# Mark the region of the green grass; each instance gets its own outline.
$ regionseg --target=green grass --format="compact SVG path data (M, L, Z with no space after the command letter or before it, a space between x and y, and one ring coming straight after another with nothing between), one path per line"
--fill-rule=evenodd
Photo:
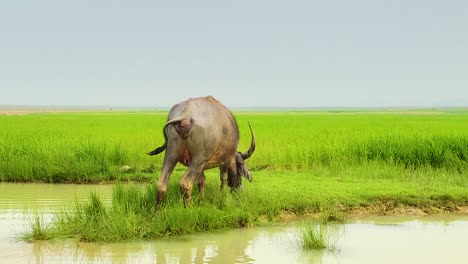
M199 200L195 193L192 206L185 208L177 184L178 177L172 177L166 199L160 211L154 211L155 195L155 184L129 185L118 184L114 187L112 201L105 201L93 192L87 203L77 203L60 214L48 225L35 224L25 237L31 240L54 238L74 238L84 241L102 241L147 240L170 236L178 236L192 233L257 225L259 223L282 221L285 213L295 215L322 214L322 224L345 221L341 216L356 209L369 211L378 214L385 214L395 209L415 207L430 213L445 211L456 211L458 205L468 205L468 179L459 180L457 174L449 174L439 178L430 171L422 172L434 180L420 181L419 172L407 171L400 180L374 178L373 172L366 174L366 169L358 168L347 168L339 171L323 168L314 172L275 172L265 171L257 172L255 182L245 183L243 192L233 193L227 190L220 192L217 172L211 170L207 175L207 187L205 200ZM362 173L361 177L356 176L356 172Z
M309 250L322 250L335 251L337 247L335 246L344 233L344 225L340 224L310 222L305 224L300 230L298 238L300 244L302 248Z
M350 112L336 113L317 112L281 113L236 113L241 132L240 150L246 150L251 142L247 122L251 122L256 132L258 147L256 153L247 163L252 170L312 170L321 166L348 166L361 165L375 162L407 169L431 168L448 170L463 174L468 170L468 114L462 111L442 112L411 112L402 113L375 113L371 112L355 113ZM0 116L0 181L29 182L27 181L79 183L121 180L151 181L159 173L163 155L148 157L146 153L163 143L162 127L166 118L166 113L85 113L39 114L20 116ZM132 169L124 172L118 169L126 164Z
M19 116L0 116L0 181L64 183L79 183L121 181L152 182L143 186L115 186L112 201L105 201L96 194L91 194L89 203L78 203L59 214L47 226L41 220L33 221L31 230L25 237L29 239L75 238L85 241L116 241L155 238L254 225L263 221L280 221L285 214L303 215L310 213L320 213L324 223L345 221L346 213L363 208L367 211L384 214L400 207L417 207L427 212L454 211L461 205L468 205L468 112L461 111L351 112L332 112L235 113L241 132L240 150L248 149L250 138L247 122L251 122L256 132L257 146L255 154L246 162L253 175L253 183L244 182L244 191L239 193L219 192L219 174L215 169L207 172L206 198L202 202L195 196L192 207L184 208L177 182L185 169L179 165L170 180L169 189L161 211L154 212L155 182L159 176L163 155L147 156L147 152L162 144L164 139L161 130L166 118L166 113L133 112L127 113L84 113L38 114ZM119 169L126 165L131 167L127 172Z
M30 225L31 227L30 233L25 236L29 239L42 240L48 240L52 238L51 233L48 228L48 226L44 224L44 219L39 216L36 216L33 220Z
M301 231L300 242L302 247L306 249L310 249L321 250L325 249L328 247L327 242L328 244L327 235L327 225L323 225L317 224L319 225L313 225L309 224L304 227Z

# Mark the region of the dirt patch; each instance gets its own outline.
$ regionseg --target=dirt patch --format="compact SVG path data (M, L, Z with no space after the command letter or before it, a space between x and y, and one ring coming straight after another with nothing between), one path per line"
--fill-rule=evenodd
M111 111L111 109L95 109L97 110L89 109L62 109L58 108L56 109L52 108L48 109L48 108L43 109L37 108L39 109L33 109L35 108L30 109L24 108L25 109L4 108L0 108L0 116L4 115L8 116L21 115L35 114L56 113L70 113L91 112L100 112Z
M373 205L371 206L354 208L339 212L345 215L345 218L358 218L370 216L405 216L420 217L432 215L441 215L450 213L459 214L468 214L468 206L444 207L419 208L408 206L401 206L394 208L383 207L379 205ZM282 222L288 223L306 219L320 219L322 216L320 212L303 212L299 213L289 210L281 212L278 216L278 220ZM264 220L266 221L266 216Z
M36 109L0 109L0 116L3 115L9 116L20 115L38 114L51 113L57 113L76 112L85 112L89 110L62 110L56 109L58 110L54 110L46 109L48 110Z
M368 207L364 207L354 208L350 210L347 214L351 217L358 217L372 215L405 215L418 217L428 215L431 211L426 209L411 207L401 207L389 209L385 209L378 206L372 206Z
M409 206L401 206L390 208L391 207L386 208L381 206L380 204L372 205L371 206L354 208L346 212L347 215L351 217L355 217L371 215L401 215L419 217L423 216L440 214L455 213L459 213L464 214L468 213L468 206L442 207L427 207L421 208Z
M302 214L298 214L294 212L290 211L282 211L279 216L279 219L283 222L287 223L292 222L294 222L300 219L316 219L320 218L320 213L315 213L317 212L311 213L313 212L307 212Z
M8 115L6 116L15 115L25 115L35 113L43 113L43 111L39 110L10 110L0 109L0 115Z

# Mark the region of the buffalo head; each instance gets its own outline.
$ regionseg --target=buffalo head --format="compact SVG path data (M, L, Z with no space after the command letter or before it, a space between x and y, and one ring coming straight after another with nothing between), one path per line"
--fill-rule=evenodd
M242 177L244 177L250 182L252 181L252 177L250 172L245 163L245 160L249 158L254 152L256 147L255 134L249 122L249 125L252 139L251 144L247 152L244 153L240 152L236 153L231 164L235 164L235 166L231 165L231 167L228 171L228 186L235 189L241 187Z

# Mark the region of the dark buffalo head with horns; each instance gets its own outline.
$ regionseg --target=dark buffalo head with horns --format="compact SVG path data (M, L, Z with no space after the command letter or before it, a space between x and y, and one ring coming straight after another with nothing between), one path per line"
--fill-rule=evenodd
M164 195L166 191L169 178L175 166L179 162L188 167L179 183L185 202L190 202L192 189L195 182L197 182L201 198L204 194L205 180L204 170L217 167L220 169L221 189L227 183L230 188L237 189L241 187L242 176L252 182L252 176L244 161L254 153L256 147L254 130L249 123L252 140L248 151L244 153L237 151L239 139L239 132L236 120L230 111L212 96L197 98L192 98L177 104L170 110L167 121L163 129L165 140L163 145L148 153L150 155L156 155L166 150L160 178L158 182L158 192L156 205L159 209Z

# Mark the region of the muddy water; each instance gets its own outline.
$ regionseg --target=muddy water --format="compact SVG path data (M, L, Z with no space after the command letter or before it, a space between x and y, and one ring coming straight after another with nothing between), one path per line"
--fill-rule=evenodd
M51 216L58 210L78 199L86 199L91 191L95 191L108 198L113 187L108 185L60 185L38 184L0 184L0 263L181 263L468 263L468 216L452 215L418 218L387 217L356 219L347 224L334 228L330 232L330 239L335 249L320 251L302 250L298 242L299 230L303 224L286 224L257 228L238 229L229 231L197 234L181 238L164 239L155 241L116 243L81 243L73 240L33 243L28 243L18 240L18 236L29 224L29 219L39 211Z

